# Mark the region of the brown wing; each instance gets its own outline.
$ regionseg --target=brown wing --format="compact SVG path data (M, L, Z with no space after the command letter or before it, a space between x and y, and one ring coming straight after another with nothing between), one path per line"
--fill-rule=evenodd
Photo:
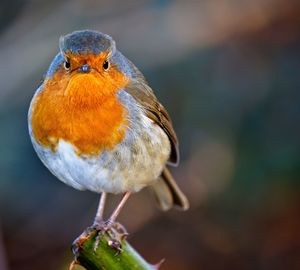
M125 91L135 98L136 101L146 110L147 116L163 129L168 136L170 140L171 144L171 152L169 160L169 164L176 166L179 162L179 155L178 142L177 137L172 125L171 119L166 110L159 102L153 92L151 88L149 87L144 79L139 80L133 80L125 87Z

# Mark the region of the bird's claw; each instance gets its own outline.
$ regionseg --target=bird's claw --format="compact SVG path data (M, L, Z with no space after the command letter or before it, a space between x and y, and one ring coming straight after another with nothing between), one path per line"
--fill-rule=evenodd
M125 240L129 234L128 233L124 226L121 224L117 222L114 222L112 225L112 226L115 230L118 235L121 239L121 240Z
M108 245L117 251L116 255L120 254L122 251L122 246L120 242L121 241L119 241L115 239L112 239L108 240Z
M125 239L129 235L124 227L124 226L117 222L112 222L111 220L107 220L107 221L95 224L90 227L97 231L97 235L95 239L94 246L94 251L95 253L99 245L100 240L104 233L107 233L109 237L108 244L111 247L116 250L118 255L122 250L122 248L121 241Z
M76 254L78 253L78 248L84 243L86 239L88 239L91 234L96 231L96 236L93 248L95 253L96 252L100 242L101 237L102 237L106 232L109 238L107 242L109 246L116 250L118 255L122 250L122 246L121 241L125 240L128 235L128 233L125 228L124 226L117 222L113 222L110 220L106 220L108 221L99 222L95 223L91 226L85 229L85 231L73 242L72 249L73 253Z

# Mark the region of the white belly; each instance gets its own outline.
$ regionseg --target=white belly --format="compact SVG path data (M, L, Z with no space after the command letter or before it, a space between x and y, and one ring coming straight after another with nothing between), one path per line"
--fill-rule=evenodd
M82 156L78 156L72 145L62 140L59 141L56 151L54 153L49 149L42 148L34 139L31 130L30 133L34 147L38 155L48 169L63 182L77 189L83 190L87 189L96 192L122 193L128 191L134 192L138 191L142 188L151 184L158 178L169 157L170 151L170 142L165 132L142 113L134 118L131 127L127 131L124 141L111 150L102 152L98 157Z

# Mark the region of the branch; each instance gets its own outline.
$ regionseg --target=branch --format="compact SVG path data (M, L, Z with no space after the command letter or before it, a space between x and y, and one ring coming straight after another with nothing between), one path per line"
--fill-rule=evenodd
M73 243L72 250L75 256L74 264L72 262L70 269L72 269L75 264L80 264L88 270L100 270L104 269L109 270L111 269L116 270L130 270L158 270L161 263L156 265L152 265L146 262L129 244L119 232L112 228L103 234L99 239L99 243L95 252L94 248L97 235L97 231L94 229L89 229L85 232Z

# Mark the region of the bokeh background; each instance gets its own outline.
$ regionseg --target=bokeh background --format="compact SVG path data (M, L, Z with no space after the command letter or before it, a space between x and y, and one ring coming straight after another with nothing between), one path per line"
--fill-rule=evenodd
M170 211L164 214L158 210L147 190L132 196L119 219L130 232L129 241L148 261L155 263L166 257L162 268L175 270L192 269L273 269L300 269L300 44L300 2L296 0L190 0L186 1L154 0L105 1L97 0L40 1L34 0L0 0L0 236L0 270L66 269L72 258L69 245L92 222L98 202L97 194L77 191L56 180L41 163L33 151L27 131L27 112L30 100L58 47L58 36L74 30L90 28L113 35L119 49L141 69L172 117L180 141L181 165L172 170L179 184L190 199L191 207L188 212ZM111 196L108 211L112 210L119 197Z

